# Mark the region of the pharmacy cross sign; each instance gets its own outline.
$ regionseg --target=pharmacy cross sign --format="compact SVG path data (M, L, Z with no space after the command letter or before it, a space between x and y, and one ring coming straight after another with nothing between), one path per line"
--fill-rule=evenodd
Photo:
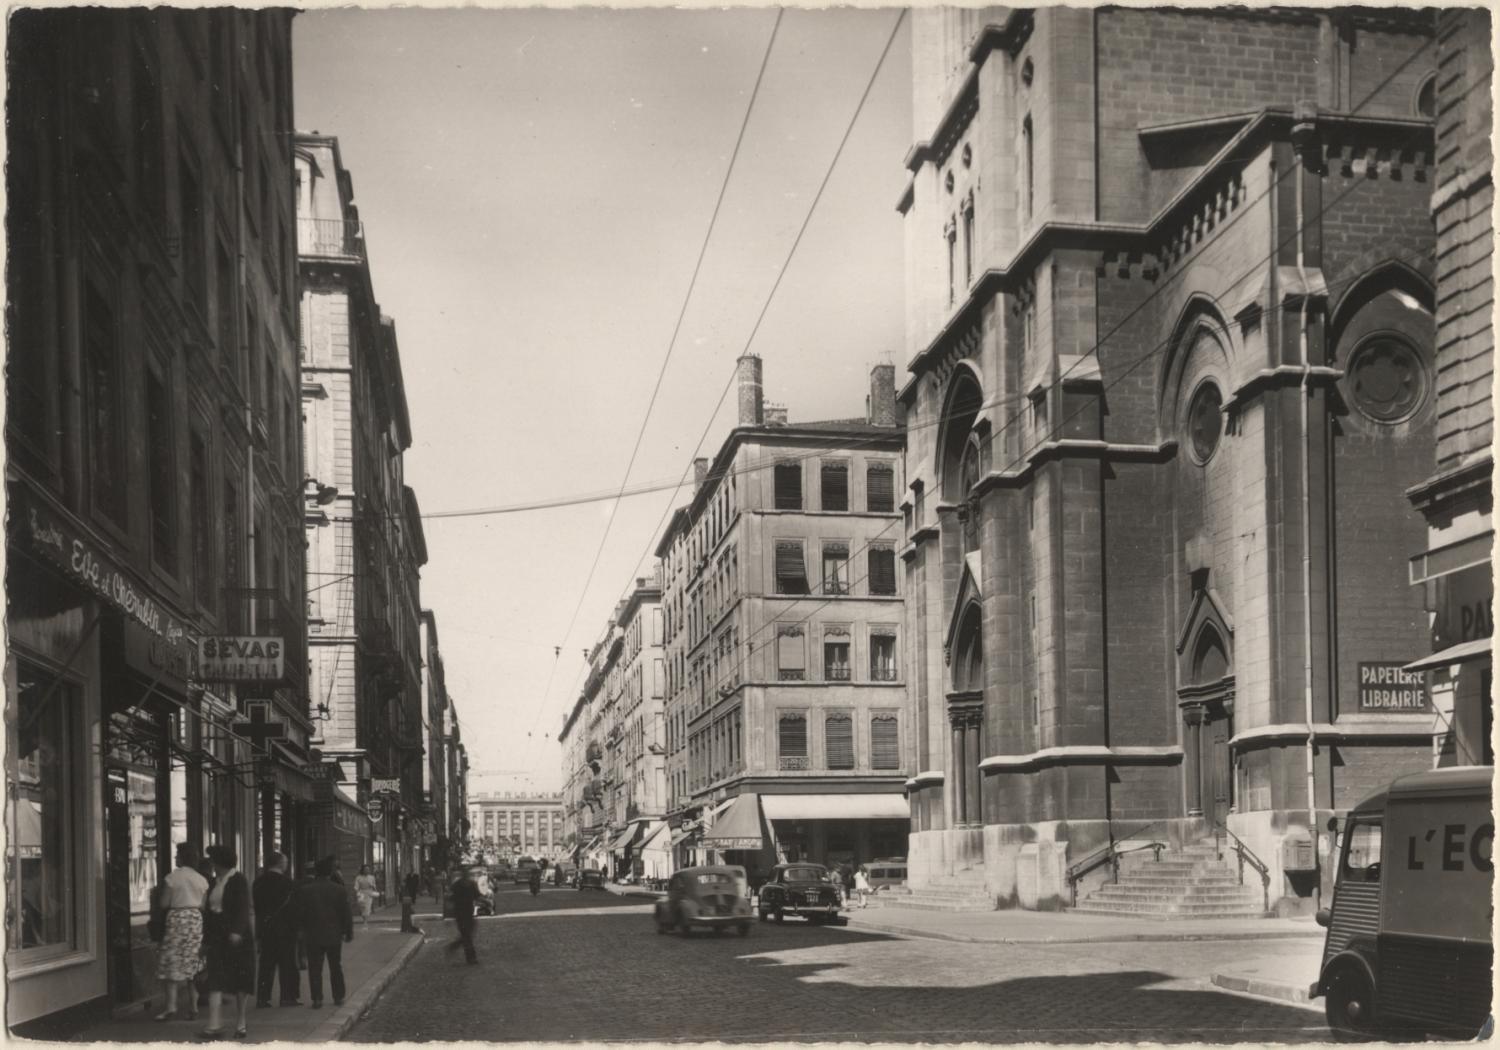
M287 736L285 724L279 720L273 720L270 715L270 703L266 701L251 701L246 704L250 721L233 723L232 728L236 733L250 738L256 752L262 754L269 753L269 739L283 739Z

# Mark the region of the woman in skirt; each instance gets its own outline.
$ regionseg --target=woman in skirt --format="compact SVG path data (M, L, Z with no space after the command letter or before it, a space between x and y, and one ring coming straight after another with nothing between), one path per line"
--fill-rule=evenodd
M158 1021L168 1021L177 1018L179 987L187 1000L182 1015L189 1019L196 1018L196 994L192 982L199 969L203 928L203 909L209 886L197 869L198 860L192 847L182 842L176 849L176 868L163 880L157 904L165 912L165 930L159 951L156 975L165 988L165 1010L154 1018Z
M372 911L376 895L377 884L374 876L370 873L368 865L361 865L354 883L354 888L362 923L367 924Z
M199 1034L205 1038L217 1038L225 1033L221 1015L222 999L225 993L235 994L237 1023L234 1035L243 1039L247 1034L247 1006L255 987L255 950L251 920L251 895L248 880L237 869L237 857L233 848L218 844L207 851L214 865L216 880L208 895L205 913L205 940L208 964L209 1010L208 1026Z

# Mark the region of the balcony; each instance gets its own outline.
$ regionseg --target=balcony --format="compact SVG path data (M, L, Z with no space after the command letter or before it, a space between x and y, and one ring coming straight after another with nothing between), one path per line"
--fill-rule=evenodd
M365 240L361 222L336 219L297 218L297 239L299 256L366 261Z
M837 681L846 682L850 680L850 669L848 665L830 665L825 670L825 676L828 681Z

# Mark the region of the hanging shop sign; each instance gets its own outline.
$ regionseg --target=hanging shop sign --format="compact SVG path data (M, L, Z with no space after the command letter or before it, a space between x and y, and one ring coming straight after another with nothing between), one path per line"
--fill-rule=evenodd
M1405 671L1401 661L1391 662L1362 662L1358 664L1358 710L1363 713L1418 713L1427 711L1429 707L1425 676L1420 672Z
M400 778L372 778L370 784L370 792L374 794L387 793L400 795L401 787Z
M279 637L227 636L206 636L199 641L199 676L203 681L222 682L276 682L284 679L284 641Z
M367 805L367 813L369 818L372 823L379 823L383 820L385 813L385 804L383 799L376 797L368 800Z

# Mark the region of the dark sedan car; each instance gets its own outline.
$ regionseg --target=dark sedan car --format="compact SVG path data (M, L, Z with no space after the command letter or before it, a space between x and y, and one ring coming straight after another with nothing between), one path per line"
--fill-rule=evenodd
M829 869L817 864L800 862L776 865L759 891L758 914L762 922L771 917L780 923L786 914L799 915L814 923L830 923L840 921L841 895L837 887L829 881Z
M577 889L581 891L588 888L601 890L605 889L605 882L604 873L596 869L587 868L580 871L576 882Z

